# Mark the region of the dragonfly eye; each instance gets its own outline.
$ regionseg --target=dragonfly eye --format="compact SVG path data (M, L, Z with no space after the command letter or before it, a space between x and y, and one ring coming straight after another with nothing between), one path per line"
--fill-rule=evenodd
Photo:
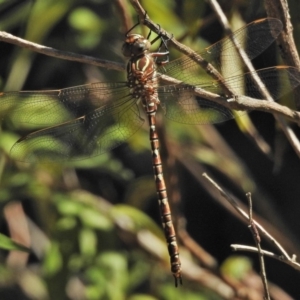
M138 56L145 53L146 51L150 50L151 44L149 41L142 36L137 34L132 34L127 37L124 44L123 43L122 52L125 57L127 57Z
M131 55L131 51L132 53L131 49L131 45L125 42L122 47L122 52L125 57L130 57Z

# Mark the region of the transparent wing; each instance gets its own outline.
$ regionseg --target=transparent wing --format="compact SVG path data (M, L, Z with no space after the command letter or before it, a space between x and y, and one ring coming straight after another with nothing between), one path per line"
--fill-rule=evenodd
M36 161L41 162L61 161L68 160L83 159L101 154L117 146L134 134L140 127L144 121L140 116L136 101L130 97L126 97L117 106L109 105L95 110L77 119L55 126L34 132L22 138L16 142L11 150L12 156L18 160L28 162Z
M22 123L37 124L43 126L49 126L68 121L82 116L110 103L114 103L114 107L118 105L118 101L120 101L130 93L126 83L121 82L117 83L102 83L100 82L57 90L9 92L0 93L1 116L4 117L8 115L14 122Z
M226 72L233 74L236 69L236 59L239 55L232 41L234 39L239 46L244 49L249 59L253 59L264 51L275 40L282 30L282 24L280 20L271 18L267 18L255 21L243 27L236 31L231 35L221 40L199 53L205 60L213 65L221 74L224 66L226 66ZM158 72L175 78L189 84L195 85L199 83L199 78L203 75L203 71L200 66L187 56L184 56L158 68Z
M206 91L222 95L222 88L220 82L216 81L199 84L194 86L183 84L161 86L158 91L160 100L165 113L168 118L180 123L191 124L203 124L223 122L234 117L233 111L217 103L196 96L195 92L195 88L205 89ZM290 67L280 66L282 67L275 67L258 70L256 72L265 86L266 86L271 96L276 100L296 87L300 85L300 70ZM252 73L251 72L236 76L225 79L225 82L236 92L236 96L243 95L259 99L265 99L259 88L253 80Z

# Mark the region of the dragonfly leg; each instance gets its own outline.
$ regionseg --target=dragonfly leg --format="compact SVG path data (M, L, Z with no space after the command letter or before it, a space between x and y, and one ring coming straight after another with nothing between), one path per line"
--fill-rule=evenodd
M126 33L125 36L127 37L129 33L141 23L140 20L139 16L138 15L138 20L136 24L131 27ZM145 11L144 19L148 18L147 17L147 11ZM148 35L147 39L149 38L151 34L151 29Z

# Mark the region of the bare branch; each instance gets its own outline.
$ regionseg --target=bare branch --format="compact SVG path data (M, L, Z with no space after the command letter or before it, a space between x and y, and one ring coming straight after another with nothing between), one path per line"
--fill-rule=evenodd
M288 65L294 66L300 69L300 61L297 49L295 43L293 35L293 26L291 22L291 17L290 17L288 4L286 0L265 0L265 5L268 16L277 18L281 20L283 24L283 31L281 35L277 38L284 59Z
M6 32L0 31L0 41L2 41L27 49L49 56L55 57L61 59L69 60L94 65L100 67L121 71L125 71L125 65L121 63L114 62L96 58L90 56L82 55L71 52L62 51L54 48L48 47L35 43L19 38L10 34Z
M253 219L253 206L251 194L249 191L246 195L248 200L249 206L249 227L251 231L258 250L259 261L260 265L260 273L262 281L264 288L265 295L265 299L270 300L270 295L268 286L266 273L264 260L264 256L262 252L261 245L261 239L259 235L259 233Z
M132 24L131 20L129 16L128 7L125 2L124 0L116 0L115 3L115 5L121 19L121 24L123 24L124 29L124 33L128 31L132 26Z
M296 262L294 258L293 260L293 256L291 259L286 259L286 258L282 256L266 250L261 250L264 256L269 256L267 257L273 258L277 260L285 263L290 266L294 268L295 270L300 271L300 263ZM235 244L231 244L231 247L233 251L243 251L257 253L258 251L259 250L255 247L243 245Z
M220 193L233 207L242 217L248 221L249 221L249 217L247 213L239 207L235 200L227 193L210 177L205 173L203 175ZM277 247L282 254L287 260L291 260L291 258L285 250L276 239L269 234L258 222L254 220L254 222L256 226L259 230L263 236L264 236L272 243Z

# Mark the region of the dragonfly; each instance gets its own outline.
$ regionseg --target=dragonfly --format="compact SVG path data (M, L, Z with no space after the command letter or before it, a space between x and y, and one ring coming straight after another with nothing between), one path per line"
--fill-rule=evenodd
M221 122L235 117L233 110L197 94L195 90L203 90L228 97L248 96L259 99L264 99L260 89L252 78L253 72L235 76L232 67L234 59L239 56L236 44L243 48L249 59L253 59L271 45L282 30L282 23L273 17L254 21L202 51L199 55L221 73L225 71L234 75L219 80L201 81L202 71L197 62L186 56L168 62L169 52L165 41L161 37L164 50L150 51L153 42L139 34L127 32L122 49L123 55L128 58L127 71L127 82L99 82L55 90L7 92L0 93L0 109L13 120L23 123L34 124L40 128L20 138L12 147L11 154L17 160L28 162L56 162L89 158L110 151L131 137L143 125L146 114L150 129L150 141L155 182L162 223L170 257L171 271L175 279L175 285L182 284L181 265L178 246L167 195L159 149L159 140L156 128L156 113L160 106L168 119L185 124L208 124ZM262 69L255 71L273 98L277 99L300 84L300 72L292 67L282 66ZM165 76L176 79L176 83L167 83ZM228 90L224 89L224 83L234 93L228 96Z

